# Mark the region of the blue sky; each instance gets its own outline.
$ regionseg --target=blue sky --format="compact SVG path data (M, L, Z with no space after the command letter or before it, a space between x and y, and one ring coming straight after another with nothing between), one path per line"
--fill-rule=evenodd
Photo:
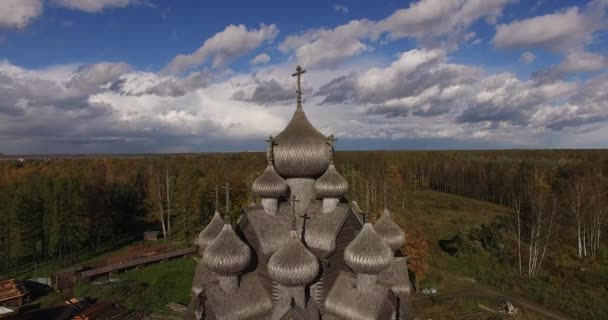
M344 149L607 148L608 122L608 39L606 28L608 1L421 0L417 1L309 1L300 3L287 1L35 0L1 0L0 5L0 153L53 153L190 152L262 149L264 137L282 130L295 106L295 82L289 75L299 63L309 71L304 77L305 109L313 123L324 132L337 134Z

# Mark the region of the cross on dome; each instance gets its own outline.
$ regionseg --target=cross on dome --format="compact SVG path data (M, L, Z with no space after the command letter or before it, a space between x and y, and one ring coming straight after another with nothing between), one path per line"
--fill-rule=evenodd
M301 93L302 95L301 86L301 75L305 73L307 71L300 66L297 66L296 70L297 71L291 75L297 77L297 91L296 89L297 97L297 107L300 108L301 108Z

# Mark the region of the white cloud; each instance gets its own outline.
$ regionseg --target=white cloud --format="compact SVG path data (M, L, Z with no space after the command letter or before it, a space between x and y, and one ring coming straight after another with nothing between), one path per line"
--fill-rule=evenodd
M268 134L268 130L279 130L285 123L283 116L278 116L265 107L232 100L233 87L229 80L203 86L187 86L193 82L199 83L200 73L181 78L131 70L127 65L119 63L102 63L85 66L61 66L44 69L25 69L4 61L0 63L0 96L4 97L0 103L0 145L4 150L18 137L23 144L20 150L30 150L38 152L55 152L81 150L85 148L120 148L124 153L136 150L163 151L190 150L198 142L224 140L237 141L257 137L262 138ZM157 87L168 83L184 90L183 94L163 94Z
M519 61L525 64L529 64L535 61L536 57L533 53L529 51L525 51L520 57Z
M94 13L99 12L107 8L124 8L128 6L141 4L143 2L139 0L52 0L53 3L59 6L64 7L70 9L78 10L90 13Z
M250 51L259 47L265 43L270 42L276 37L278 30L274 24L268 25L261 24L259 29L254 29L248 30L245 25L229 25L222 31L207 39L201 47L191 54L181 54L175 57L162 71L172 73L179 73L202 64L209 58L213 57L212 66L217 68L223 66L231 60Z
M478 68L448 63L445 50L435 49L431 50L421 49L414 49L401 54L398 59L385 68L374 67L359 73L337 78L324 85L317 91L316 95L323 97L323 103L351 103L361 106L363 113L383 115L390 117L396 117L407 116L410 112L416 115L429 117L447 113L457 106L462 105L462 97L469 95L473 85L482 75L482 71Z
M308 67L316 67L333 66L343 59L354 56L366 51L374 49L362 40L372 37L374 22L364 20L353 20L346 24L337 27L333 29L324 29L310 30L303 33L289 36L282 42L279 48L284 52L294 50L295 55L299 62Z
M16 28L20 29L25 27L30 23L32 19L40 15L44 9L41 0L2 0L0 3L0 28Z
M334 4L333 7L334 11L339 12L345 14L349 13L349 8L347 6L340 4Z
M366 19L354 20L331 29L314 29L288 36L278 47L284 52L294 52L299 62L309 67L333 67L346 58L358 55L362 53L374 50L372 43L380 39L382 35L388 35L388 40L393 40L405 37L411 37L436 47L436 41L440 42L442 46L453 48L459 43L466 42L472 39L475 34L467 31L473 23L483 18L492 23L501 15L503 9L511 0L482 1L476 0L422 0L411 4L408 8L398 10L386 18L378 21L371 21Z
M555 51L566 51L582 48L592 40L593 33L604 26L604 6L597 2L592 2L586 10L582 11L577 7L572 7L568 9L545 15L534 17L497 26L497 31L492 41L496 47L503 48L540 47Z
M268 54L264 53L263 53L255 56L250 62L253 65L264 64L268 63L271 59L271 58Z
M561 70L568 73L581 72L589 72L598 71L604 68L608 67L608 58L602 55L584 51L574 51L567 55L564 61L557 67Z
M392 38L412 37L419 38L427 38L435 36L442 36L462 32L466 30L472 24L481 18L486 18L487 22L494 23L510 0L481 1L475 0L423 0L411 4L407 9L400 9L385 19L378 22L379 28L383 31L387 31Z
M561 79L568 75L600 71L608 67L608 58L602 55L590 52L578 50L575 50L568 53L564 60L558 64L546 69L538 71L532 76L539 81L553 81L557 79Z

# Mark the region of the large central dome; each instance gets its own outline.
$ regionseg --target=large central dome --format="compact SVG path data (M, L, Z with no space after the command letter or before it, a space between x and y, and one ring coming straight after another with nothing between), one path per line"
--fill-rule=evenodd
M287 126L282 132L278 134L274 140L275 146L273 150L274 152L275 168L278 173L285 178L317 178L325 172L329 165L330 146L327 138L312 125L307 118L302 108L301 89L300 76L307 71L298 66L295 73L291 75L297 78L297 106L293 116Z
M300 104L299 103L291 120L285 129L275 137L275 145L273 149L274 155L274 165L277 172L282 176L286 178L316 178L322 175L327 169L329 165L329 155L330 151L327 142L327 138L313 126L307 118Z

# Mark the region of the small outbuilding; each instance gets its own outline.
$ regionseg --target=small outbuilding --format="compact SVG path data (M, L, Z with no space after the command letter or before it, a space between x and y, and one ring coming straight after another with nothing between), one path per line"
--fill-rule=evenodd
M0 306L5 307L13 308L17 308L21 307L24 303L27 297L28 292L20 283L13 279L9 279L0 281Z

